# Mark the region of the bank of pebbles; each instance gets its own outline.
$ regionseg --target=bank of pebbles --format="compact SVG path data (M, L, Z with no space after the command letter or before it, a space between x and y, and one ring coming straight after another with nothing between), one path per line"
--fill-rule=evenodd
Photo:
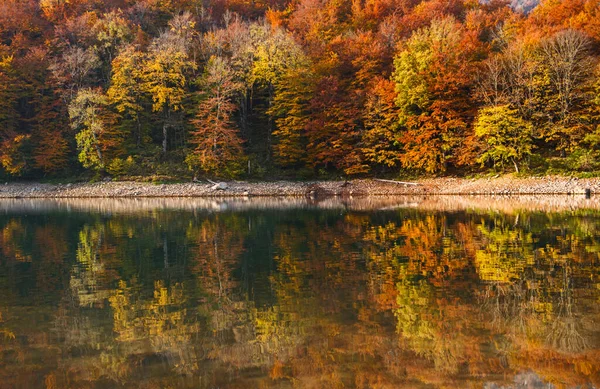
M217 185L206 182L199 182L168 184L160 184L129 182L110 182L67 184L16 183L6 183L0 186L0 198L79 198L122 197L209 197L264 196L302 196L307 197L417 195L508 195L531 194L585 194L587 189L592 193L600 193L600 178L582 179L563 177L523 178L499 177L495 178L468 179L460 178L438 178L417 180L417 185L377 181L370 179L346 181L324 181L294 182L290 181L256 182L228 181Z

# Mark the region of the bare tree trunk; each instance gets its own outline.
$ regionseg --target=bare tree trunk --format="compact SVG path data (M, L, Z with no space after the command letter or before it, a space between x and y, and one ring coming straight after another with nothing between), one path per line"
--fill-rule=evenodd
M167 142L168 130L168 126L166 122L163 125L163 140L162 144L163 154L166 154L167 150Z
M167 101L167 103L165 106L165 116L163 126L163 140L162 144L163 154L166 154L168 145L168 130L170 123L170 109Z

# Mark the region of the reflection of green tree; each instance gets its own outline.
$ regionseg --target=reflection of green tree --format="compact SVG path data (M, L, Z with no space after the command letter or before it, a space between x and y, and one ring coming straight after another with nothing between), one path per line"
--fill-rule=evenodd
M196 370L197 362L193 356L191 341L193 336L200 331L200 322L198 317L189 317L187 307L187 298L182 284L177 283L167 288L162 281L155 282L153 295L152 299L143 299L140 294L139 288L128 286L126 282L120 281L118 287L109 299L113 311L114 325L114 331L117 335L116 341L127 343L134 349L141 347L149 352L161 354L165 353L177 359L176 367L181 371Z
M597 243L585 218L550 215L543 217L536 215L530 218L525 234L525 227L500 225L501 238L490 240L484 237L481 250L491 255L478 257L480 270L484 264L494 270L483 274L494 274L484 279L487 284L480 294L483 311L492 318L487 324L494 335L495 350L510 364L530 368L537 366L538 371L550 376L553 383L557 380L545 366L551 359L553 367L557 360L590 376L594 374L587 361L595 357L587 351L592 347L598 347L597 339L598 332L594 323L599 317L597 308L590 303L597 292L592 286L593 274L597 273ZM497 256L498 246L504 254ZM494 259L501 259L500 263L494 263Z
M510 282L514 280L518 280L522 275L526 267L531 264L534 259L533 238L531 234L519 229L514 229L502 224L496 226L492 228L482 223L478 229L483 241L481 249L477 250L475 256L475 260L480 278L485 281L498 282Z
M460 332L455 332L456 328L452 328L454 319L449 311L450 306L439 306L435 303L436 298L434 289L425 280L411 281L409 276L397 283L397 307L394 312L397 320L397 331L416 354L434 362L437 369L450 373L457 373L461 364L465 359L465 345Z
M79 242L77 248L76 256L78 263L72 270L70 285L74 295L76 295L81 306L90 306L100 304L108 297L108 292L101 284L101 278L105 269L105 265L102 260L100 251L105 233L104 225L97 224L93 226L85 225L79 233Z

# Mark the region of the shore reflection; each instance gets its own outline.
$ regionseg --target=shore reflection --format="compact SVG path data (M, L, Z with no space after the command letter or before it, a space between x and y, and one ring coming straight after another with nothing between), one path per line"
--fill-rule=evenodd
M0 200L0 387L199 388L456 388L587 387L600 385L600 265L600 216L594 199L558 197L486 198L484 203L475 197L328 199L318 202L296 199L206 200L202 199Z

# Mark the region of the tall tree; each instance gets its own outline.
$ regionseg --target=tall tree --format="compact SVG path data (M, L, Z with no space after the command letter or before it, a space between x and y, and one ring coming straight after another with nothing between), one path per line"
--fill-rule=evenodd
M196 68L196 65L188 55L190 42L186 29L193 29L194 23L189 14L185 13L171 22L171 29L155 39L152 43L148 57L142 67L141 77L144 90L150 94L153 102L152 107L153 111L161 113L162 119L162 150L165 154L168 150L169 128L177 126L173 119L173 113L181 110L187 94L188 72ZM181 27L184 23L178 18L185 18L188 27Z
M236 93L241 89L241 85L233 81L230 66L220 57L211 57L206 67L205 74L202 79L203 96L198 108L197 118L191 122L195 128L190 135L190 143L195 147L186 159L191 170L199 171L210 175L224 177L233 177L241 173L243 169L243 152L242 141L232 121L232 115L236 108L232 101Z
M593 68L590 53L590 39L584 33L573 30L564 30L543 41L541 45L541 60L548 76L551 93L546 99L545 108L549 115L549 121L545 135L546 140L556 144L558 149L564 151L570 151L577 147L579 143L590 129L588 116L585 111L589 109L590 95L592 86Z
M108 102L106 97L101 90L85 89L81 89L78 93L69 106L69 114L73 129L78 131L76 138L79 154L79 160L84 167L93 169L99 171L104 170L113 157L118 156L122 142L122 136L115 129L111 113L107 110Z
M268 112L275 120L276 129L272 132L275 139L274 150L275 163L282 167L303 167L307 161L307 127L311 116L310 102L314 92L315 84L315 76L308 65L299 69L289 69L275 84L275 95L273 103Z
M412 34L394 60L395 69L393 77L398 95L396 103L400 109L400 124L404 127L402 164L406 167L420 169L433 173L444 172L449 162L455 163L461 140L465 138L472 112L470 97L471 75L473 71L473 37L466 33L453 17L433 20L431 25Z
M365 130L362 136L362 151L371 167L395 168L400 166L402 140L399 128L399 115L398 108L395 103L396 98L395 85L393 81L381 78L375 81L369 97L367 100L363 114L363 118L365 126Z
M505 163L511 163L514 167L516 172L519 173L519 163L526 157L532 153L532 125L519 117L517 110L511 109L507 106L496 106L482 109L479 113L474 126L476 136L482 139L485 145L483 152L478 158L478 162L484 164L489 161L492 161L494 165L500 165L502 168Z
M112 62L112 74L110 86L107 91L107 98L121 116L121 125L130 131L138 148L142 145L144 135L142 129L141 116L144 110L143 104L146 100L144 93L142 81L142 77L144 62L144 56L132 46L125 46Z
M19 113L17 109L18 103L20 96L20 82L13 67L13 56L6 56L0 59L0 162L3 168L11 175L20 175L28 168L28 154L25 150L28 145L30 136L20 132L18 127L19 121Z

